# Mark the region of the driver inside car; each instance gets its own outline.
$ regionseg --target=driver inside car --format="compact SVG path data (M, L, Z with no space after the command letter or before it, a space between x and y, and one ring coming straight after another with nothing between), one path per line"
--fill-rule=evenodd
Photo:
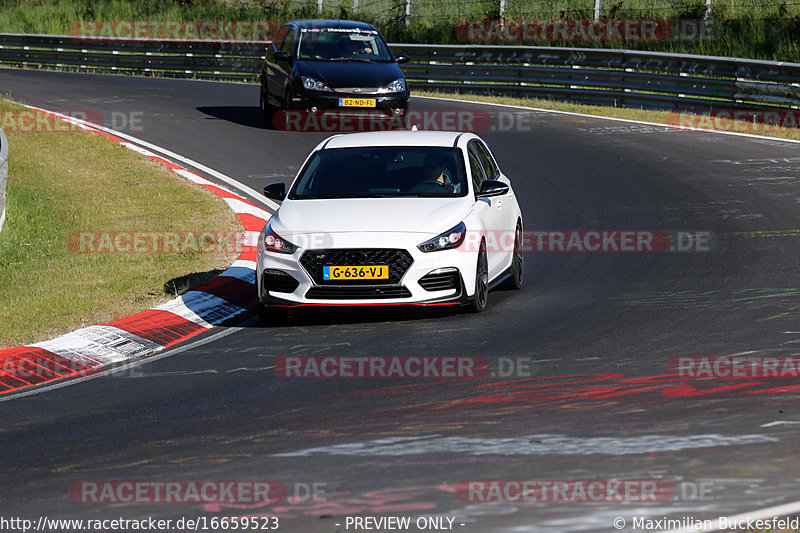
M451 177L451 173L446 160L437 154L427 154L424 159L423 167L424 181L431 182L438 182L448 193L455 194L459 192L456 187L452 182Z
M346 56L357 55L357 56L364 55L371 55L373 51L368 42L355 38L351 37L347 40L346 51Z

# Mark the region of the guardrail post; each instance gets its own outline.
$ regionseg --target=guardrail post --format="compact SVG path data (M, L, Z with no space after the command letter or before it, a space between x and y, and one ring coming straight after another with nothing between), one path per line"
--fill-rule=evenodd
M2 129L0 129L0 230L1 232L6 216L6 185L8 169L8 165L7 161L9 151L7 139L4 134Z
M602 0L595 0L594 5L594 20L595 22L599 21L601 9L601 4Z

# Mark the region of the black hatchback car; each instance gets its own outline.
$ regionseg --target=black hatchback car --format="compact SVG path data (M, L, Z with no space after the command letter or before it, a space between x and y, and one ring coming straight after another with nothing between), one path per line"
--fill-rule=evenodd
M287 109L356 111L360 112L380 110L386 113L402 114L408 107L409 93L404 76L398 64L410 60L406 55L394 56L375 26L361 22L337 20L308 20L287 22L284 37L268 46L265 62L260 74L260 110L267 116L280 109Z

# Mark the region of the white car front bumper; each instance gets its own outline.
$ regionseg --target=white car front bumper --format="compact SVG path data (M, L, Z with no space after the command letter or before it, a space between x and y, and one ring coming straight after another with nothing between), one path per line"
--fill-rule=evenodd
M263 305L351 305L400 304L425 305L466 303L473 296L477 254L463 246L455 249L424 253L416 247L433 235L410 233L359 232L317 235L283 236L290 242L315 243L310 247L300 247L292 254L267 252L260 241L257 250L257 282L259 303ZM389 263L390 280L365 280L342 282L322 280L321 265L351 266Z

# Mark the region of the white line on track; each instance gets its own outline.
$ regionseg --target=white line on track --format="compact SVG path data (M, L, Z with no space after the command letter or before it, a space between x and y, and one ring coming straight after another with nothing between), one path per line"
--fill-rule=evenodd
M462 99L425 96L419 95L412 98L436 100L500 107L504 107L516 109L590 118L613 121L639 124L670 128L681 131L692 131L737 136L755 139L776 141L800 144L800 140L775 137L761 135L693 127L689 126L679 126L662 123L643 121L639 120L588 114L566 111L539 108L517 105L475 101Z
M771 422L769 423L763 424L759 427L765 428L783 425L795 425L800 424L800 421L786 421L780 420L778 421Z

